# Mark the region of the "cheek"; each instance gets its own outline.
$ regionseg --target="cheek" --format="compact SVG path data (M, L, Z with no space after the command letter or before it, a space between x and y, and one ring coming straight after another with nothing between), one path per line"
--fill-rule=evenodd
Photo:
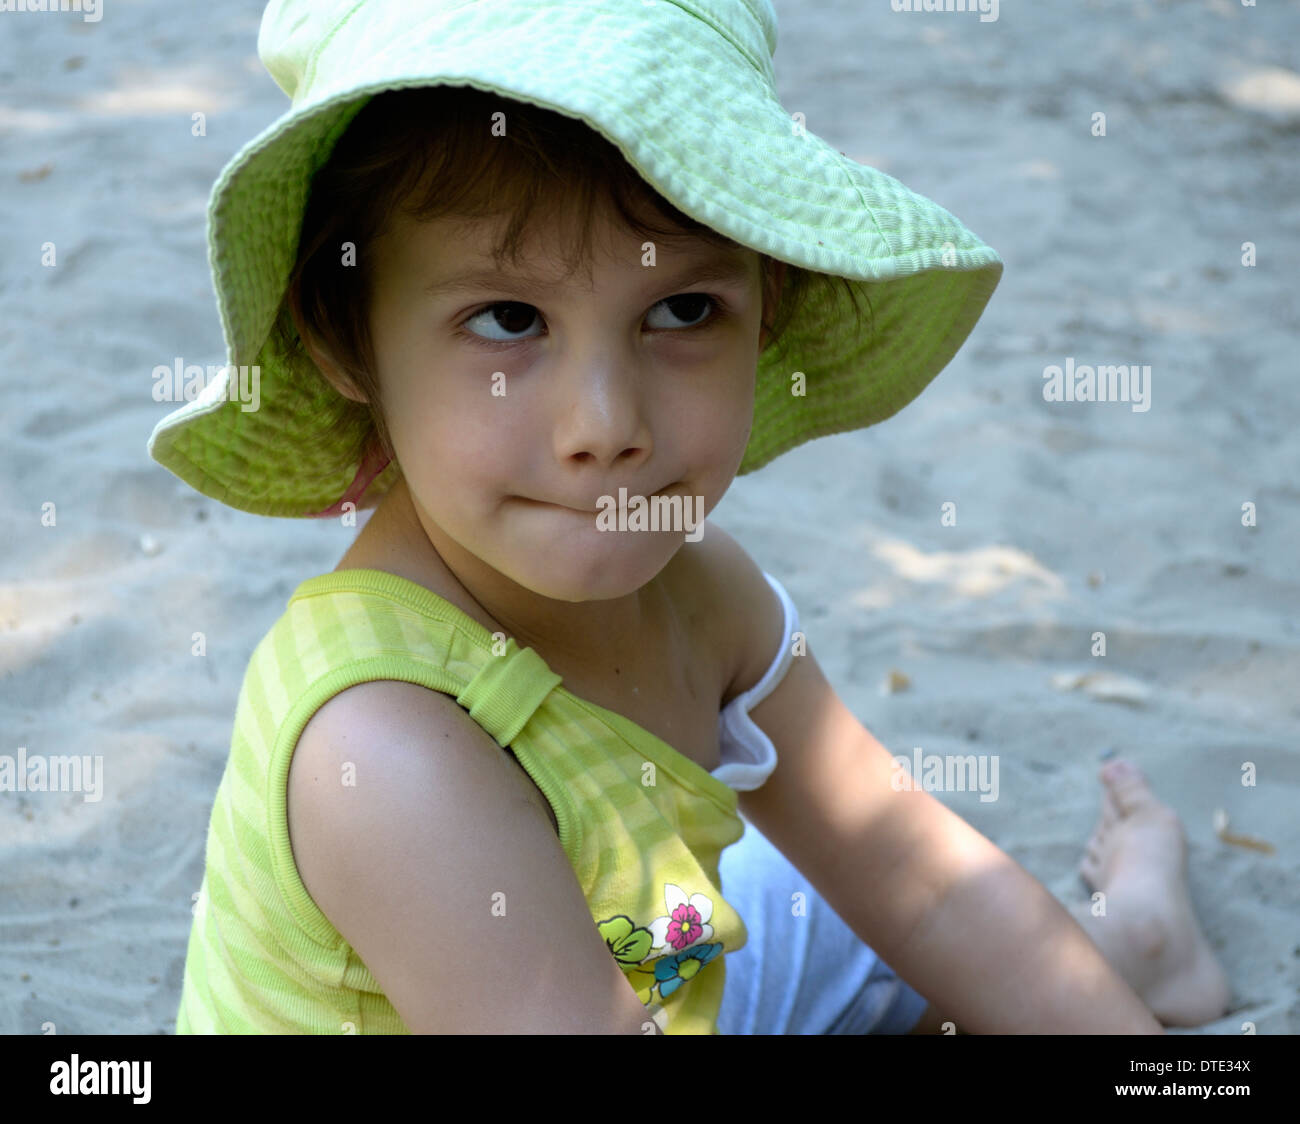
M389 424L397 454L408 476L416 480L430 503L450 516L452 510L469 511L513 481L524 475L531 442L535 441L536 416L512 398L492 394L491 367L482 373L451 370L432 362L417 370L407 370L388 404L392 417Z
M734 473L743 458L752 428L757 376L757 350L747 358L731 403L730 412L726 420L726 425L731 455L728 467Z
M502 430L504 414L492 405L494 400L487 394L452 393L445 385L438 385L440 372L431 371L414 386L395 396L389 405L394 417L389 423L396 449L404 464L410 463L422 474L447 481L454 478L464 487L491 474L494 466L498 469L513 446L505 440Z
M747 374L742 370L731 377L718 378L687 408L676 412L673 421L675 441L690 450L699 464L712 463L720 469L733 469L742 458L752 424L755 383L754 373L751 367Z
M372 339L388 429L401 462L417 473L436 471L446 473L464 463L467 469L485 456L484 446L493 436L496 399L491 394L490 370L481 379L476 372L452 369L445 359L440 359L426 332L421 331L418 316L403 316L398 308L387 308L372 317Z

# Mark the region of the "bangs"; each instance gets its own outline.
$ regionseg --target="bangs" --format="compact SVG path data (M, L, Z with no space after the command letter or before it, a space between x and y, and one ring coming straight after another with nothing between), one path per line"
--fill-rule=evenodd
M673 243L697 239L722 248L741 249L739 244L684 214L651 188L615 146L580 120L467 87L437 87L378 94L361 112L353 127L388 169L386 198L378 201L380 212L389 216L397 206L418 222L453 217L474 220L509 215L509 221L490 250L496 266L519 265L525 236L540 217L559 231L565 267L571 272L591 260L593 227L601 206L607 203L622 226L643 238Z

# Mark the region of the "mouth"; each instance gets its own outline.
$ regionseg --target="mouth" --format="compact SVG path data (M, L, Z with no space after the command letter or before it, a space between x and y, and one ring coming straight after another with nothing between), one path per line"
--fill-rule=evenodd
M519 496L515 498L530 506L546 508L578 514L589 515L593 515L597 514L594 510L590 511L569 507L565 505L535 499L528 497Z
M588 516L595 516L601 513L600 509L580 509L561 504L534 499L529 497L520 496L516 498L535 506L549 507L560 510ZM669 484L644 498L649 499L665 495L676 484ZM629 493L629 500L640 493ZM612 494L612 498L617 502L617 492Z

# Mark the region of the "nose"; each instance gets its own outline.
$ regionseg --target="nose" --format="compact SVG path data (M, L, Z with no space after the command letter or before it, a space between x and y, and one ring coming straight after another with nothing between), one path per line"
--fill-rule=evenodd
M635 363L629 357L618 357L609 349L596 353L570 356L566 364L569 372L556 380L557 393L561 396L555 412L555 452L562 461L576 460L590 463L603 469L635 467L651 455L653 444L644 396L645 387Z

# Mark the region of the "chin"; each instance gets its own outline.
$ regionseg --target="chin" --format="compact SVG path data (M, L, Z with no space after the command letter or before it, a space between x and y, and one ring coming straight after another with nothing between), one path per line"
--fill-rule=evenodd
M637 551L616 552L616 556L587 557L567 564L563 561L545 567L545 573L534 572L526 576L529 580L519 582L537 594L555 600L575 603L618 599L634 593L655 578L669 562L680 543L669 548L664 544L653 550L648 543L642 543ZM561 551L551 557L566 558L571 551ZM581 543L575 543L575 551L581 551Z

